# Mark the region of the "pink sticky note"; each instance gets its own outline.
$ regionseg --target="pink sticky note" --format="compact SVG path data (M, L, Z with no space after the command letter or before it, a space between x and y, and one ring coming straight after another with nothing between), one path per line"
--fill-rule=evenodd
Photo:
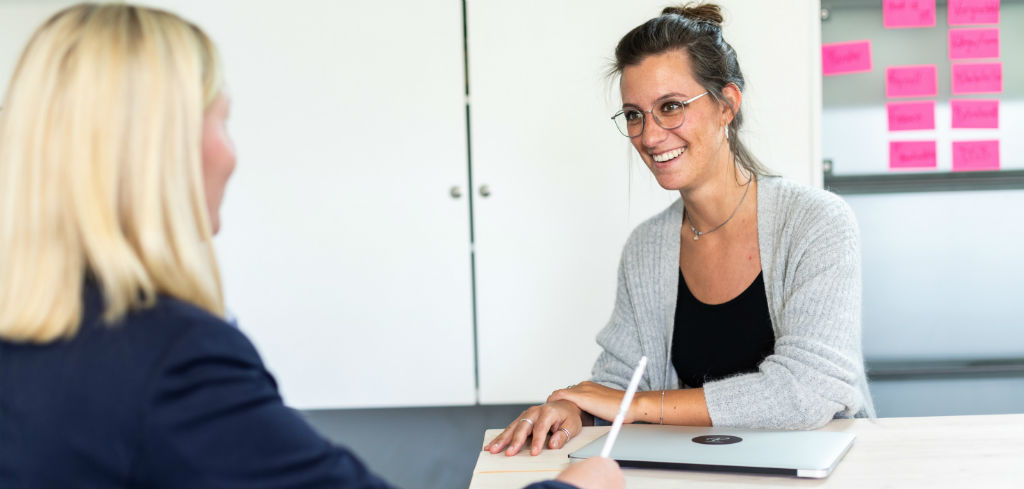
M953 171L999 170L1000 166L999 145L999 140L987 140L985 141L964 141L952 143L953 157Z
M948 25L957 25L998 24L1000 13L1000 0L949 0L948 5Z
M934 27L936 23L936 0L883 0L883 23L885 28Z
M887 103L888 125L890 131L913 130L927 130L935 128L935 101L922 101L920 102L909 102Z
M952 65L952 91L953 95L984 93L999 93L1003 91L1002 62L992 62L990 63L956 63Z
M949 56L952 59L999 58L999 28L978 28L974 29L949 29Z
M952 124L952 128L956 129L965 128L972 128L995 129L999 127L999 100L989 100L971 99L969 100L951 100Z
M937 69L935 65L915 65L911 66L895 66L886 68L886 96L891 98L900 97L933 97L937 95Z
M919 168L934 168L937 166L936 159L936 142L934 141L890 141L890 169Z
M870 40L857 41L822 44L822 59L823 75L828 76L872 71L871 48Z

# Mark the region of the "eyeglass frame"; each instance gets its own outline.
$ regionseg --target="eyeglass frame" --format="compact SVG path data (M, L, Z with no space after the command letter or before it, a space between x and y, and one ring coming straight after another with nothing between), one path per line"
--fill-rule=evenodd
M631 139L642 136L646 126L646 114L650 114L657 125L663 129L668 130L676 129L682 126L686 119L686 109L688 105L711 92L706 89L704 92L684 101L679 102L682 106L683 116L679 124L672 127L668 127L664 126L653 112L654 108L643 112L639 107L633 106L642 114L641 125L641 130L637 135L633 136L623 133L619 126L615 121L616 118L625 114L625 109L618 111L610 118L620 134Z

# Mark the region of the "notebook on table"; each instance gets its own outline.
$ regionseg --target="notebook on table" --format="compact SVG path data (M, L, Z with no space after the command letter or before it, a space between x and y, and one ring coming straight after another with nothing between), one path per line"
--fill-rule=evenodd
M701 427L632 424L623 426L610 455L623 467L658 468L790 475L798 477L823 478L828 476L852 445L855 435L851 433L808 431L772 431ZM572 459L582 459L599 455L605 439L605 435L569 455Z

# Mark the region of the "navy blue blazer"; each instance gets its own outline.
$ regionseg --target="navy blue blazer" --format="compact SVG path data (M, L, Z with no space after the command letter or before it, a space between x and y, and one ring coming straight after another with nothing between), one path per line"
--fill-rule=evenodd
M131 313L113 327L101 323L102 299L95 287L86 287L83 322L76 337L43 345L14 344L0 341L0 487L388 487L386 482L372 473L348 450L323 439L300 415L283 404L274 381L251 343L240 331L199 308L175 299L161 298L155 307ZM549 480L543 487L572 487Z

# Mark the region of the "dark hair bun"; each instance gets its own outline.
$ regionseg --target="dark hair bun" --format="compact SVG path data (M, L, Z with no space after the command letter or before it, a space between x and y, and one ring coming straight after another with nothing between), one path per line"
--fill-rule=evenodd
M724 20L719 5L712 3L690 3L673 7L667 7L662 11L661 15L674 14L696 21L700 21L709 22L720 26Z

